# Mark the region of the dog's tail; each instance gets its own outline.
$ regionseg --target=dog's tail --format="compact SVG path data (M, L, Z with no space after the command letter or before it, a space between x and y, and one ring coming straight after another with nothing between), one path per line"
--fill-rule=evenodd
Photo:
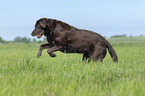
M118 58L116 53L111 44L107 41L107 42L106 46L110 54L112 59L113 59L114 62L118 62Z

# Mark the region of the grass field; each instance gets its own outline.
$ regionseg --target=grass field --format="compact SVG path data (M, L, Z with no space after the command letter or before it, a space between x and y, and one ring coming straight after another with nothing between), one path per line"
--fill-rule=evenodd
M118 63L113 63L108 52L107 55L103 63L97 62L91 62L89 63L81 61L82 55L80 54L64 54L56 51L57 57L52 59L46 52L44 49L42 56L37 60L36 55L38 50L39 44L1 44L0 47L0 96L144 96L145 92L145 42L140 42L118 43L114 42L112 44L116 51L118 55L119 61Z

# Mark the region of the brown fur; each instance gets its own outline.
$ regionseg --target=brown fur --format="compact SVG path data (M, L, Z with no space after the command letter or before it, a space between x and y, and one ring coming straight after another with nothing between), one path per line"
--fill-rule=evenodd
M57 56L52 52L59 51L66 53L82 53L83 55L83 60L90 60L99 61L97 60L103 61L103 59L106 55L107 50L106 50L107 48L114 62L117 62L118 60L117 56L115 51L109 42L102 37L102 36L97 33L90 31L86 30L78 29L63 22L53 19L41 18L43 19L38 20L35 25L35 28L31 35L34 36L38 35L36 36L40 39L42 35L46 36L48 43L42 44L39 49L37 56L38 57L40 57L43 49L49 49L47 50L48 54L52 57L53 57Z

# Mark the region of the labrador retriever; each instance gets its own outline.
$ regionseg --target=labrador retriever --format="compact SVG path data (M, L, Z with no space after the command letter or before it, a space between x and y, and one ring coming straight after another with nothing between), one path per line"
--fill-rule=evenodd
M106 55L107 50L107 48L114 62L117 62L118 60L117 55L115 51L109 42L103 38L100 34L90 31L76 28L68 24L61 21L55 19L41 18L36 22L34 31L30 34L33 36L37 36L37 38L41 38L43 35L46 36L48 43L42 44L39 49L37 56L38 57L40 57L43 49L48 49L47 52L51 57L55 57L56 55L52 52L59 51L60 51L64 53L79 53L83 54L83 60L91 60L98 61L98 60L102 62Z

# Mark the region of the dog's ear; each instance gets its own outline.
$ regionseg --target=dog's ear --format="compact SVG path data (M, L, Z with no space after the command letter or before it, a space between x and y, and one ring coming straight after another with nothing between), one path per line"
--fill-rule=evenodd
M52 20L51 23L51 28L54 29L55 29L57 21L56 20Z
M46 28L46 19L41 19L39 22L40 26L43 26L41 27Z

